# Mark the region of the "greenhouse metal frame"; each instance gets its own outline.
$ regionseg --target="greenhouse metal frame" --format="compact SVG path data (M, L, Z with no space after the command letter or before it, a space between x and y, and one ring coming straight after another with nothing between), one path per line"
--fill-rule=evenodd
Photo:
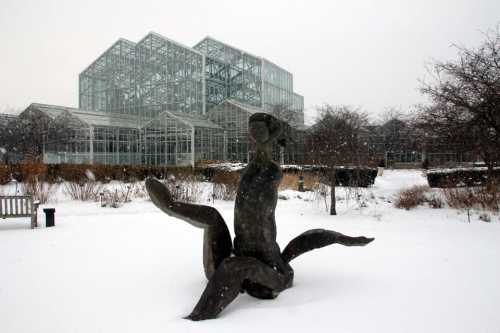
M145 164L150 165L194 165L197 161L216 160L248 161L252 147L248 134L248 116L256 112L275 113L276 108L285 109L293 116L286 119L295 130L303 125L303 97L293 92L293 75L270 61L208 37L191 48L151 31L137 43L121 38L79 74L79 109L34 103L27 109L36 110L51 119L44 139L44 160L49 163ZM300 156L299 147L293 146L294 152L287 148L279 156Z

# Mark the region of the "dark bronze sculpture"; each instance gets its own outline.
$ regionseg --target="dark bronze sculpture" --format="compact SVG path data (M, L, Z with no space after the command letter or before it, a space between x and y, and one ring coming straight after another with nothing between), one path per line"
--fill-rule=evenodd
M214 318L243 291L259 299L273 299L283 290L292 286L294 272L289 262L303 253L335 243L350 246L362 246L372 242L373 238L347 236L334 231L319 229L310 230L293 239L282 252L276 241L275 209L277 202L277 189L282 177L281 169L271 158L271 145L281 132L280 121L268 114L256 113L249 118L250 135L257 147L255 156L242 173L235 204L234 220L235 236L233 248L229 231L222 217L216 209L210 206L196 205L174 201L166 186L157 180L150 177L146 182L146 186L153 203L169 215L182 219L196 227L204 229L203 261L206 276L209 281L199 301L192 312L187 318L193 320L201 320Z

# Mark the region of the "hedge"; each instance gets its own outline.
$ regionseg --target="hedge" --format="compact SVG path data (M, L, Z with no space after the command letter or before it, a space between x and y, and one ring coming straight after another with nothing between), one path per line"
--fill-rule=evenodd
M446 169L429 170L427 173L427 180L430 187L436 188L480 186L486 184L488 180L488 170L484 166L479 168L468 168ZM500 179L500 168L494 168L493 173L493 178Z
M360 167L337 167L335 175L336 186L348 186L367 187L373 185L377 174L378 170L374 168ZM281 168L284 173L304 174L311 174L318 175L325 179L329 178L330 168L325 166L313 165L282 165ZM240 172L245 167L245 163L224 163L218 164L210 165L202 169L202 173L208 178L211 179L214 174L221 172Z
M30 177L36 176L40 179L48 182L69 181L86 181L90 176L97 181L106 182L112 180L117 180L128 182L143 180L149 176L160 178L165 178L170 175L176 176L190 174L200 175L210 180L217 174L232 172L240 173L246 165L241 163L236 166L227 167L227 165L220 166L214 165L197 166L194 170L190 167L160 166L130 166L108 165L62 164L45 164L39 162L35 163L25 163L9 165L0 165L0 184L6 184L13 179L22 182ZM366 187L373 185L377 173L376 169L370 168L336 167L336 186L353 186ZM329 168L322 166L313 166L309 165L301 166L286 166L282 168L284 173L306 173L318 175L328 179Z
M22 182L30 177L35 176L42 180L49 182L57 182L62 180L71 181L83 181L89 178L89 176L97 181L106 182L112 180L118 180L128 182L142 180L149 176L154 176L158 178L165 178L169 175L189 174L193 174L193 170L191 167L166 167L144 166L123 166L72 164L53 164L31 163L20 163L22 164L4 165L0 165L0 184L5 184L14 179L17 181ZM196 168L194 173L200 173Z

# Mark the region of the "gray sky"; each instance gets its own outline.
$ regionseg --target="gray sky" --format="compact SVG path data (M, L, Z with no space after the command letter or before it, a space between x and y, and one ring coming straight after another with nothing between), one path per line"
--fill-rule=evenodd
M121 36L136 42L150 31L154 31L191 47L207 35L268 59L294 73L294 89L305 97L306 109L323 103L356 105L373 115L379 114L385 107L396 106L404 109L423 100L417 91L419 78L425 77L424 63L432 59L447 59L455 57L455 50L449 46L457 42L469 46L477 45L483 37L481 32L494 27L500 20L500 0L399 0L303 1L281 0L221 1L215 0L111 1L97 0L73 1L37 0L1 0L0 37L3 46L0 55L0 110L8 108L22 109L32 102L78 106L78 74L116 40Z

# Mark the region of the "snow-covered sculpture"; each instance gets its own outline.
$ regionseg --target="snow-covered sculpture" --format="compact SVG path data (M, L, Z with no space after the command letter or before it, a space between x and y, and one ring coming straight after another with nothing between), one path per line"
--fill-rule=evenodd
M262 299L272 299L277 297L281 291L292 286L294 272L289 262L303 253L335 243L350 246L363 246L371 242L373 238L347 236L334 231L319 229L310 230L293 239L282 252L276 241L275 209L277 202L277 191L282 175L279 165L271 160L271 145L281 132L281 122L271 115L263 113L256 113L249 118L249 132L256 145L256 155L242 172L235 203L234 220L235 238L233 247L230 234L223 218L214 207L198 205L174 201L171 194L163 183L151 177L145 182L148 192L154 204L169 215L176 217L204 230L203 261L206 276L209 281L199 301L187 319L200 320L214 318L243 291L255 297Z

